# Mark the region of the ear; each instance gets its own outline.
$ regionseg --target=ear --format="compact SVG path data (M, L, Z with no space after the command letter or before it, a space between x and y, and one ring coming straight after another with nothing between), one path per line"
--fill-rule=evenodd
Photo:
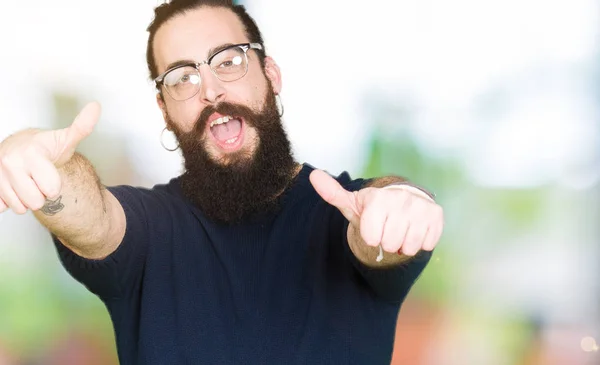
M265 74L271 82L273 89L274 94L276 95L280 94L282 87L281 73L279 67L271 57L267 56L265 59Z

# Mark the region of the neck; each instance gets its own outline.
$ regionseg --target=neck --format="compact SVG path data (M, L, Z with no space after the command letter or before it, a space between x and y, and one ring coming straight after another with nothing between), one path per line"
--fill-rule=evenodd
M295 168L289 182L287 186L286 186L274 196L274 200L277 199L286 191L296 178L302 169L303 165L299 163L295 163Z

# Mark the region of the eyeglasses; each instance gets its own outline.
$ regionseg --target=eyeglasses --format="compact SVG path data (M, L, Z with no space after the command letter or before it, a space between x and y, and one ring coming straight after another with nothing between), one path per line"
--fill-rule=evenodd
M173 99L183 101L191 98L197 94L201 87L201 78L199 69L203 64L208 64L213 74L220 80L226 82L235 81L245 76L248 70L248 63L247 50L252 49L263 50L262 44L256 43L234 44L217 52L204 61L179 65L171 68L159 76L154 81L157 86L162 85Z

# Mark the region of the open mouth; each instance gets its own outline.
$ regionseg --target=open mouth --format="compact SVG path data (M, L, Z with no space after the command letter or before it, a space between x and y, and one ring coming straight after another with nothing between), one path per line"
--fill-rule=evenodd
M224 116L214 114L209 120L208 127L210 130L210 134L215 143L222 149L226 151L233 151L237 150L242 146L245 127L245 123L242 117Z

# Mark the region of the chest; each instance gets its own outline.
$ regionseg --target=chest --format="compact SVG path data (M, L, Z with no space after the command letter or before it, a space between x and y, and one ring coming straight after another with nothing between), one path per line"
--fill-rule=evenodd
M281 219L246 227L242 230L218 230L188 221L195 233L186 240L174 240L152 250L149 256L142 296L142 309L149 312L141 317L153 319L141 325L149 327L147 333L161 333L161 329L171 329L160 345L168 348L182 346L187 349L200 346L205 349L223 349L224 354L232 346L246 354L262 348L270 355L278 351L292 353L299 347L313 348L347 343L347 326L354 310L348 306L359 293L353 279L352 271L342 249L342 223L325 210L316 208L312 211L304 212ZM183 236L174 231L172 237ZM160 310L156 310L155 303L160 303ZM182 225L178 230L191 229Z
M151 248L147 258L146 281L153 284L145 293L174 301L172 306L178 311L192 312L205 311L211 318L223 315L224 320L252 321L264 318L266 313L282 317L299 310L316 292L331 291L331 287L344 280L347 261L344 256L342 230L344 221L324 204L317 204L307 201L289 208L271 219L263 220L257 223L226 227L219 226L197 219L180 219L174 222L171 232L165 233L164 241L160 241Z

